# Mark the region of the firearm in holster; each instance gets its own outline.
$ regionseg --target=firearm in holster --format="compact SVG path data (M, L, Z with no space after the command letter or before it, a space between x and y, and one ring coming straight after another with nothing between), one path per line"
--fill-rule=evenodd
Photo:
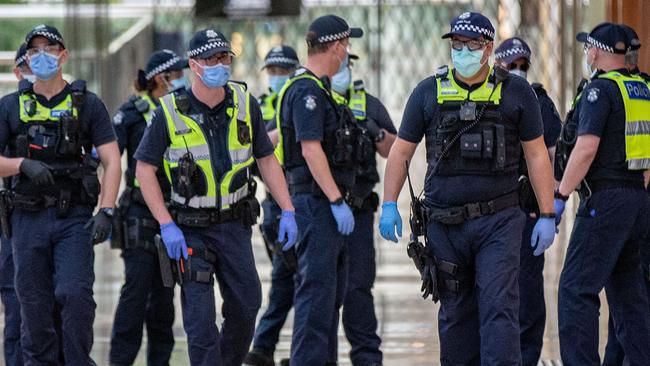
M117 207L114 213L112 221L111 249L119 249L123 250L127 247L128 233L126 218L131 202L132 187L127 187L119 198Z
M177 261L169 258L166 249L161 237L158 233L154 238L154 241L159 262L160 267L161 277L164 287L171 288L172 289L177 282L181 287L183 283L184 265L182 258Z
M421 290L423 299L427 299L430 296L435 303L439 300L439 290L437 269L435 258L429 253L428 246L428 241L426 233L427 213L425 208L421 199L415 196L410 177L409 168L409 162L406 161L407 177L411 199L409 223L411 230L410 240L407 246L407 253L413 262L420 274L422 283ZM424 243L419 240L420 235L423 237Z
M11 191L4 188L0 189L0 225L2 236L6 239L10 239L11 237L10 212L11 210L10 199Z

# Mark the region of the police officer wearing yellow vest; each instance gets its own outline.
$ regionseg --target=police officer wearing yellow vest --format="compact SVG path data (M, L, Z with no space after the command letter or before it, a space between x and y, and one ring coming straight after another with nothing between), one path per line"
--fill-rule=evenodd
M366 91L362 80L352 81L352 65L359 57L350 53L343 69L332 77L332 85L333 95L338 102L347 105L352 111L365 139L370 139L371 143L360 144L366 151L359 149L358 153L364 161L358 168L355 184L348 198L354 213L355 225L353 232L345 237L348 253L348 277L345 297L342 310L342 323L347 338L351 345L350 358L353 365L381 365L383 357L380 348L381 340L377 333L377 322L372 291L376 274L374 239L374 214L378 206L379 198L372 188L379 182L379 174L377 170L376 154L387 157L397 132L385 107L377 98Z
M72 365L95 365L90 356L93 339L92 327L96 305L93 299L93 243L104 241L110 232L112 210L119 186L120 174L120 158L114 132L105 106L96 95L86 90L84 82L79 80L69 84L62 78L62 67L68 58L63 39L56 28L40 24L26 35L28 63L37 80L32 84L22 84L19 91L4 97L0 103L0 152L9 147L8 158L0 159L0 175L13 177L12 245L16 269L15 282L22 315L21 340L25 365L57 364L59 360L59 341L63 344L65 363ZM98 163L89 155L94 145L104 167L100 211L92 218L92 212L98 201L100 186L96 173ZM56 302L61 307L62 335L57 337L53 317Z
M230 44L223 34L214 29L205 29L196 33L190 41L188 53L190 68L195 75L191 88L164 96L135 154L137 162L136 174L144 198L153 215L160 224L162 238L170 258L178 261L182 280L182 298L183 322L187 337L191 365L241 365L253 335L257 312L261 304L261 290L251 246L251 227L259 214L259 206L254 196L255 187L249 169L255 159L263 179L283 211L279 227L279 237L292 245L298 235L293 210L282 171L273 153L273 147L266 133L259 106L243 84L229 81L232 56ZM224 301L222 309L224 320L220 333L217 327L213 275L217 280ZM171 196L167 207L155 173L163 168L171 185Z
M362 37L363 31L358 28L350 28L343 18L333 15L326 15L316 19L310 24L307 34L308 59L306 65L298 69L286 83L279 95L277 116L279 141L276 151L285 168L293 202L296 207L300 238L296 251L298 259L294 305L295 312L291 354L291 365L323 365L336 364L337 348L338 311L343 301L347 269L345 236L354 230L354 215L345 199L353 187L358 163L355 147L357 143L354 117L347 106L338 106L331 94L328 79L345 67L350 38Z
M608 339L603 360L603 366L622 366L625 361L625 353L616 335L615 322L613 317L610 312L608 326ZM650 83L650 76L646 73L641 71L638 66L639 50L641 47L641 42L635 30L631 27L624 24L620 24L626 31L630 44L630 48L625 55L625 61L626 67L631 74L641 76L646 82ZM650 297L650 237L648 237L645 244L642 244L640 252L641 256L641 264L645 286L649 299ZM650 187L648 184L648 174L646 179L646 190L650 194Z
M295 253L293 249L283 251L282 246L287 243L278 243L278 223L282 211L268 191L266 197L261 204L263 212L263 221L259 226L272 264L271 283L268 296L268 305L256 328L252 349L247 355L244 361L244 365L259 366L274 365L273 357L280 332L293 305L295 262ZM299 59L294 49L290 46L283 45L272 48L265 56L263 69L267 75L269 88L267 94L260 96L260 105L270 139L273 143L277 145L278 137L276 122L276 114L278 95L284 84L299 65ZM283 362L288 363L287 358Z
M611 314L615 320L617 337L625 351L629 365L646 365L650 357L650 327L649 306L640 266L639 247L644 244L650 225L650 201L644 189L644 171L650 169L650 93L647 83L640 77L632 74L625 68L625 55L630 47L629 39L623 26L603 22L589 33L579 33L576 38L585 45L585 62L595 74L582 93L576 143L555 196L555 208L558 220L562 215L567 198L583 179L588 187L587 194L582 195L559 284L559 326L561 354L564 365L599 365L598 342L599 292L605 288Z
M518 272L520 261L520 243L524 222L524 213L519 209L517 171L522 146L541 213L532 233L531 245L540 253L553 243L555 226L552 202L553 181L549 157L542 136L542 124L538 102L529 84L522 78L510 75L506 70L493 69L487 64L493 48L494 28L486 17L478 13L466 12L451 21L451 31L442 37L451 39L453 68L440 68L436 75L421 82L409 98L397 139L393 145L387 162L380 229L383 238L396 241L395 230L401 235L401 219L395 203L406 176L405 162L411 159L422 137L426 137L428 170L424 188L426 213L415 212L426 225L426 247L414 256L422 266L425 294L440 298L439 329L442 365L521 365L518 313Z
M115 229L121 229L121 233L116 235L117 230L113 230L112 245L121 249L125 264L125 282L122 287L113 325L109 358L111 365L130 365L134 363L142 342L143 324L146 324L148 341L147 350L147 365L168 365L174 343L172 328L174 321L173 288L164 287L153 237L159 232L159 225L148 209L141 194L139 182L135 179L136 161L133 156L143 136L145 129L151 122L154 110L159 106L159 98L171 91L184 87L186 80L183 76L183 70L188 64L187 60L182 59L171 50L155 51L150 57L145 70L139 70L134 85L138 94L132 96L122 105L113 119L119 145L122 152L126 149L128 167L125 173L126 188L119 200L119 206L116 213ZM158 170L158 181L165 195L169 197L169 184L163 170Z

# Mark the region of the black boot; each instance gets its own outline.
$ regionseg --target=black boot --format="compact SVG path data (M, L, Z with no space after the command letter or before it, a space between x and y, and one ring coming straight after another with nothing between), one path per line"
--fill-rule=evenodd
M275 366L273 358L273 354L263 349L254 347L245 357L242 366Z

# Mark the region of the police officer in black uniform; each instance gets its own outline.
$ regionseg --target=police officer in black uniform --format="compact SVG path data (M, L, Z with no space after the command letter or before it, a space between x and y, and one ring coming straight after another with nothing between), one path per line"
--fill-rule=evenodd
M546 317L546 307L544 299L544 281L543 277L544 261L544 256L542 252L537 251L530 245L532 232L536 224L539 213L539 208L530 182L525 160L522 155L519 167L520 201L522 209L526 215L526 221L521 242L519 281L519 287L520 305L519 310L520 338L523 366L537 366L543 344L543 340ZM524 40L520 38L514 37L503 41L495 51L495 61L513 74L526 79L531 63L531 50ZM562 123L554 103L540 83L532 83L531 86L537 96L541 112L544 131L544 141L552 163L555 153L555 145L561 129Z
M603 360L603 366L623 366L625 359L625 353L616 335L615 322L610 311L608 326L608 339ZM630 48L625 55L625 61L626 67L632 74L641 76L646 82L650 83L650 77L647 73L640 71L638 66L639 50L641 47L641 42L635 30L631 27L624 24L619 24L626 30L630 44ZM650 297L650 237L645 244L641 244L641 263L645 285L649 299ZM646 189L650 194L650 187L646 179Z
M401 219L395 203L406 176L406 162L411 159L422 137L426 137L428 169L425 185L425 213L418 210L414 212L426 227L427 246L414 256L423 276L425 294L440 298L439 329L442 365L520 365L518 277L521 239L525 218L519 207L517 188L520 151L522 147L529 167L530 177L540 208L540 218L534 228L530 244L540 253L549 247L554 239L555 227L552 199L553 184L551 166L542 135L543 131L539 105L531 86L523 79L487 65L493 46L494 29L486 16L473 12L465 12L451 21L451 31L442 38L451 38L453 68L443 67L433 76L420 83L409 98L397 138L391 150L386 168L380 232L384 238L396 241L395 229L401 236ZM422 231L423 225L412 225Z
M12 245L16 270L15 283L22 314L21 342L25 365L57 364L59 357L59 342L63 344L66 365L95 365L90 356L93 338L92 324L96 305L93 299L93 243L103 242L110 232L112 212L119 185L121 171L118 145L106 108L99 98L85 89L85 82L79 80L69 84L62 78L62 67L68 58L63 39L56 28L40 24L29 32L26 38L29 67L36 76L35 84L22 83L19 91L4 97L0 103L0 152L9 147L7 158L0 159L0 176L13 176ZM89 154L94 145L104 168L99 212L93 217L92 212L98 201L100 186L96 173L97 163ZM53 318L55 302L61 306L62 336L57 338Z
M599 365L598 342L599 292L605 288L611 314L615 320L617 337L624 348L629 365L645 365L650 358L650 319L648 315L649 306L640 263L639 249L645 242L650 226L650 201L644 189L644 172L650 168L650 129L647 125L650 118L650 93L647 82L638 76L630 74L625 65L625 55L631 45L624 26L604 22L588 33L578 33L577 40L585 43L585 63L593 72L593 77L582 93L576 140L558 189L555 194L555 208L558 220L561 216L568 196L581 184L585 185L576 217L559 286L559 325L561 354L564 365Z
M282 250L283 243L277 241L279 220L281 216L281 209L267 190L266 198L260 203L263 211L263 222L259 225L272 265L271 282L268 305L258 324L253 341L253 347L244 360L245 365L257 366L274 365L273 356L280 332L293 305L295 262L295 253L293 249L286 251ZM276 114L278 95L287 80L299 65L299 60L294 49L289 46L283 45L272 48L265 57L263 69L267 73L269 87L268 92L260 97L259 101L262 113L270 139L276 146L278 139L278 134L276 126ZM288 364L288 358L282 361Z
M273 147L266 132L258 104L246 89L245 84L229 81L232 52L229 42L221 32L211 28L196 32L190 41L188 53L190 67L195 76L190 89L168 94L161 98L161 106L155 110L151 124L146 130L135 155L137 161L136 174L146 203L161 227L161 236L169 256L176 263L177 278L181 284L181 299L184 327L187 334L190 361L192 365L241 365L250 345L261 300L261 286L256 272L251 242L251 228L259 214L259 204L255 198L255 184L250 171L251 164L256 161L262 177L282 210L279 226L279 239L293 245L297 237L294 209L288 193L283 173L273 153ZM214 291L214 277L216 277L223 300L222 314L225 319L220 333L217 327ZM171 185L170 198L166 203L155 173L163 168Z
M7 366L23 366L22 353L22 349L20 345L20 326L21 322L19 301L16 295L14 283L14 267L12 251L10 239L11 234L10 232L9 199L11 183L11 179L4 179L0 184L2 184L0 200L3 200L2 205L3 212L1 212L3 223L3 231L9 229L9 232L3 232L2 235L0 253L0 296L4 309L4 322L3 341L4 359ZM35 77L29 68L26 58L26 45L24 42L17 51L14 61L13 73L19 81L24 80L32 82Z
M343 301L346 278L346 248L344 237L354 231L354 215L345 199L354 184L358 162L355 148L357 144L354 117L347 106L339 106L330 93L329 78L346 66L344 62L348 54L349 39L363 36L360 28L350 28L343 18L333 15L325 15L310 23L306 38L308 51L308 59L305 67L299 68L285 84L280 94L278 104L278 123L279 141L276 152L285 168L293 202L296 207L300 239L296 249L298 264L294 302L295 313L291 355L291 365L317 365L336 364L337 348L338 311Z
M183 69L187 67L187 60L182 59L170 50L160 50L150 56L145 70L139 70L134 84L137 94L132 96L120 108L113 120L121 152L127 151L126 188L119 200L118 216L121 220L115 224L117 229L122 229L121 235L112 235L113 244L121 249L125 264L125 282L122 288L114 320L109 358L112 365L130 365L134 363L141 345L143 324L146 324L148 341L147 352L148 365L168 365L174 343L172 328L174 321L173 288L164 287L161 277L160 267L154 242L154 236L159 233L158 223L150 213L142 196L139 183L135 177L136 161L133 156L148 124L150 123L155 109L159 106L159 98L171 91L184 87ZM169 185L163 171L159 171L158 180L165 195L169 196Z

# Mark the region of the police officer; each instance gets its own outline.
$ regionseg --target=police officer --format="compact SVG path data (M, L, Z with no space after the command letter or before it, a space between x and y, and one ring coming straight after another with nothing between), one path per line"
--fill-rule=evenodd
M292 245L297 236L293 205L290 200L281 168L273 154L273 147L266 133L258 104L248 93L244 84L229 82L232 53L230 44L223 34L214 29L205 29L196 33L190 41L188 53L190 70L196 75L189 90L181 90L164 96L136 152L136 177L147 205L160 225L162 238L170 258L176 260L181 273L183 322L187 337L191 365L241 365L252 339L257 312L261 304L261 288L255 267L251 243L251 226L259 214L259 205L254 197L255 187L249 169L255 159L266 184L282 209L278 238ZM217 279L224 301L222 334L217 330L213 274ZM168 210L155 174L160 167L164 170L172 187Z
M368 147L370 151L358 151L359 155L363 155L364 164L358 167L355 184L347 199L353 209L355 226L353 232L345 238L348 254L348 278L342 313L342 323L347 338L351 345L350 358L353 365L381 365L383 356L379 348L382 339L376 334L377 326L372 289L376 275L374 240L374 214L378 206L379 198L372 188L380 181L376 165L376 153L385 158L387 157L397 132L385 107L376 97L366 92L362 79L352 82L352 71L353 61L359 58L351 53L344 63L345 67L332 77L332 89L338 102L349 106L365 137L370 139L371 143L362 145Z
M555 208L558 220L562 215L567 198L584 178L589 192L582 195L559 284L559 328L561 353L564 365L600 365L598 350L599 291L605 288L611 314L615 320L617 337L624 349L630 365L645 365L650 356L648 302L639 263L639 248L643 244L649 228L650 202L644 189L643 171L650 169L650 136L643 124L650 119L650 91L646 82L640 77L629 73L625 66L625 55L631 44L623 26L604 22L588 33L578 33L577 40L585 43L585 62L595 75L582 93L576 143L555 196Z
M279 142L276 151L285 168L293 202L296 207L298 224L301 234L297 251L298 264L294 302L295 312L291 354L291 365L317 365L336 364L337 348L338 310L343 302L347 268L345 236L354 231L354 214L344 199L353 186L358 162L354 149L357 144L354 118L351 111L345 106L338 107L331 94L328 79L344 68L348 53L349 39L361 37L363 33L360 28L350 28L343 18L333 15L325 15L314 20L310 25L306 36L308 55L307 65L298 69L287 82L280 93L278 104L278 122Z
M85 82L79 80L69 84L62 78L62 67L68 58L63 39L56 28L40 24L26 35L28 63L37 80L33 85L23 83L19 91L4 97L0 103L0 152L9 147L8 157L0 160L1 176L14 176L13 186L12 241L14 260L16 268L15 283L22 314L21 341L25 365L56 364L59 356L59 342L63 343L65 363L73 365L95 365L89 355L93 340L92 327L96 305L93 299L93 243L103 242L110 232L112 211L119 186L120 172L119 150L106 108L99 98L85 89ZM91 216L101 189L96 173L97 163L89 154L95 145L104 170L100 208L96 216ZM61 306L62 338L57 339L53 319L55 302Z
M625 359L625 353L616 335L615 320L610 312L608 332L608 339L603 360L603 366L622 366ZM624 24L620 24L626 31L630 44L630 48L625 55L625 61L626 67L632 74L640 76L650 83L650 77L645 73L640 71L638 67L638 58L641 45L638 35L634 29ZM650 298L650 245L646 239L646 243L641 245L641 262L645 286ZM646 187L648 190L647 182Z
M125 264L125 282L122 288L114 320L109 358L112 365L130 365L134 363L141 345L143 324L146 324L148 341L147 352L148 365L168 365L174 343L172 328L174 320L173 289L164 287L153 237L159 232L159 226L148 209L140 191L140 185L135 176L136 161L133 156L155 109L159 106L159 98L173 90L184 87L183 69L187 67L187 60L182 59L170 50L155 51L150 57L145 70L138 70L138 76L134 83L137 94L132 96L120 108L113 120L121 152L127 150L127 169L125 177L127 187L120 198L118 211L123 222L117 224L124 228L122 235L123 243L114 243L121 248ZM165 195L169 196L169 185L162 169L158 174L158 180ZM112 240L119 241L119 235L113 235Z
M543 344L543 339L546 317L546 308L544 298L544 282L543 278L544 256L542 252L534 251L530 244L532 232L538 220L539 208L530 181L525 161L522 157L519 165L520 201L522 209L526 215L526 220L521 242L519 281L519 296L520 301L519 312L521 352L524 366L537 366ZM508 69L510 73L526 79L531 63L531 50L524 40L514 37L503 41L495 51L495 62ZM542 115L544 141L552 164L555 152L555 144L558 138L562 124L558 113L553 102L540 83L531 83L537 97Z
M274 365L273 356L280 332L285 322L288 313L293 305L294 283L293 277L295 270L293 261L287 262L289 256L295 257L295 250L281 251L282 243L277 243L278 223L282 211L268 191L266 197L261 204L263 212L263 221L259 226L272 263L271 284L269 291L269 300L268 305L258 324L253 341L253 347L244 360L244 364L255 366ZM265 57L263 69L267 73L269 88L268 93L260 97L260 106L269 136L274 145L278 143L278 135L276 121L276 103L278 99L278 94L289 77L299 65L299 60L294 49L289 46L283 45L272 48ZM289 363L285 358L284 362Z
M19 301L16 295L14 283L14 265L10 237L11 233L2 233L2 241L0 251L0 296L4 309L4 324L3 339L4 359L7 366L19 366L23 365L22 354L22 349L20 345L20 326L21 322ZM20 81L25 79L32 82L35 77L30 70L26 60L26 44L22 43L15 56L13 72L17 79ZM3 179L3 183L1 200L5 200L4 204L8 212L1 212L0 214L5 216L2 220L8 220L9 216L7 201L8 197L8 193L11 185L10 179Z
M451 39L453 68L443 67L432 77L426 79L416 87L407 104L398 136L391 150L386 167L384 197L379 229L384 238L397 242L395 231L401 236L401 219L395 203L406 176L405 162L411 159L420 140L426 136L428 170L425 182L425 203L429 223L426 232L428 253L419 255L427 264L425 295L431 294L440 296L439 330L442 365L520 365L518 277L521 235L524 225L524 215L518 207L517 174L521 146L524 151L532 183L540 208L540 217L533 230L531 244L537 252L542 252L552 244L555 232L552 202L553 180L547 149L544 144L541 116L533 90L525 80L488 65L493 46L494 29L486 16L473 12L465 12L451 21L451 31L442 37Z

